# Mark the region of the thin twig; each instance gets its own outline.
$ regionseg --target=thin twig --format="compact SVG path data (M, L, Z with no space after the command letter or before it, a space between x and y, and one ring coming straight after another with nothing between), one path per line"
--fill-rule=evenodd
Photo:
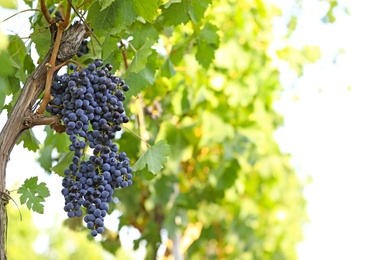
M100 46L101 48L102 46L102 45L95 34L94 34L92 30L89 26L87 22L86 23L85 19L78 11L72 3L71 0L68 0L68 2L72 8L83 23L89 32L97 42Z
M151 147L151 146L148 142L135 132L129 128L125 126L122 127L127 130L133 134L137 137L149 147Z
M0 22L1 23L2 23L14 17L19 14L24 13L22 12L32 11L37 12L42 10L39 9L25 9L27 10L23 10L16 13L12 15L1 21Z
M55 64L56 59L61 40L62 36L64 30L62 26L58 26L57 28L58 28L54 46L53 49L52 55L49 63L46 64L47 70L46 81L44 93L44 96L41 104L37 111L38 114L43 114L46 108L46 107L50 100L50 95L51 83L54 72L56 67Z
M55 20L53 19L48 11L47 7L46 6L45 0L40 0L40 4L42 13L48 23L51 24L55 22Z
M121 40L120 44L120 48L122 48L122 57L124 61L125 68L127 71L128 67L127 56L126 47L124 43L123 44L123 40Z
M58 52L62 37L62 35L64 31L69 24L71 7L68 3L67 10L65 15L65 19L64 21L60 21L57 26L57 31L54 45L52 54L50 60L48 64L46 64L47 70L46 81L44 95L42 102L40 106L37 111L38 114L43 114L46 108L46 107L50 100L50 96L51 84L54 73L58 68L57 68L55 63L56 61Z

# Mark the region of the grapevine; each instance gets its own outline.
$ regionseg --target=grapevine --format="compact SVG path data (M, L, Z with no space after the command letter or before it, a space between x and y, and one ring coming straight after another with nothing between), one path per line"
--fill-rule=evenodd
M87 226L91 231L91 235L95 236L104 231L104 219L108 210L108 204L111 200L115 188L124 188L132 184L132 170L130 166L130 161L125 152L118 152L118 146L112 141L116 133L121 130L121 124L129 121L122 103L125 99L124 91L130 90L123 80L111 74L112 66L108 64L104 66L102 60L96 60L78 72L74 64L69 65L70 74L58 75L53 78L51 93L53 97L46 109L50 114L62 116L62 120L67 134L71 143L69 147L70 151L74 152L72 162L64 172L65 176L62 182L62 191L65 201L64 209L69 218L82 216L83 212L81 208L85 208L86 213L84 220ZM91 148L93 155L89 156L86 152L87 148Z

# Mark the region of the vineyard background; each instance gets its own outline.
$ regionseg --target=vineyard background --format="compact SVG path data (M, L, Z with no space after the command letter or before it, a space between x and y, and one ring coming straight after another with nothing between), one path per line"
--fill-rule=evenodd
M33 128L40 143L39 161L42 167L24 169L12 155L8 170L18 169L7 176L7 188L11 190L17 188L8 186L23 171L27 177L37 176L49 186L51 195L43 205L50 205L51 215L35 216L35 224L25 206L20 207L24 220L19 223L19 214L13 203L9 204L8 254L21 259L25 257L18 247L23 243L33 254L30 259L81 259L89 257L96 259L137 259L146 252L147 257L166 254L172 256L176 247L184 249L186 257L193 258L204 256L217 259L241 257L249 259L297 259L296 246L302 239L302 227L308 220L305 212L306 204L302 194L305 178L297 177L295 169L302 173L316 171L311 168L299 168L299 156L295 158L293 169L289 155L283 151L291 151L324 166L323 158L330 158L337 166L355 162L359 156L341 160L355 144L355 135L349 135L351 127L359 128L358 117L345 121L353 113L364 114L358 102L367 92L350 85L348 80L331 81L333 59L345 65L336 40L327 48L323 42L332 35L329 31L336 19L344 19L345 6L334 1L293 1L280 9L266 1L212 1L199 1L199 6L192 6L186 1L170 1L161 6L151 3L151 9L138 9L135 13L144 17L144 22L123 15L118 8L131 2L136 6L138 1L100 1L91 6L89 20L103 46L94 45L97 55L114 64L130 83L133 92L128 108L133 120L117 142L127 151L134 163L147 148L133 132L143 136L151 144L163 139L169 144L171 153L162 171L153 173L146 169L135 174L135 185L116 194L121 202L116 204L114 212L106 224L110 230L96 243L90 239L79 221L67 221L63 224L62 198L59 194L61 178L57 174L44 175L56 162L57 152L48 157L48 152L60 139L44 141L45 133L42 127ZM346 216L336 223L343 223L347 230L339 229L342 235L353 234L353 224L348 225L348 216L358 208L346 198L337 203L351 176L325 167L319 178L328 174L344 182L328 182L337 195L328 195L335 210ZM38 30L46 25L38 15L32 31L39 31L32 40L41 44L37 54L41 56L45 53L45 34ZM132 70L124 70L122 53L115 48L118 41L129 36L135 37L126 48L128 62L133 64ZM376 84L377 88L371 93L377 102L369 111L383 111L385 92ZM144 105L159 115L158 105L162 107L161 117L140 119ZM284 146L282 152L274 138L276 130L284 124L279 110L286 116L285 131L276 132L276 137ZM335 148L330 144L340 147L339 153L320 153L317 147ZM1 99L8 95L5 103L12 101L10 93L19 90L2 88ZM332 132L326 124L339 124L345 132ZM2 59L16 46L10 37L8 49L3 49ZM315 79L326 64L330 76ZM367 187L360 182L351 190L355 194ZM157 15L156 9L166 10L168 19ZM101 18L101 10L109 17L110 27ZM79 62L86 62L95 55L90 54L81 58ZM377 164L373 170L380 175L384 168ZM34 150L37 143L25 141L25 145ZM377 113L370 121L374 126L381 114ZM363 146L382 151L367 141ZM190 248L180 242L190 237ZM321 110L316 108L328 107L329 102L337 108ZM323 247L315 243L310 245L320 252ZM313 146L318 140L314 131L325 141ZM304 121L295 114L305 115L311 122ZM332 220L331 213L316 209ZM139 245L138 255L133 253L133 245ZM324 224L321 234L330 235ZM325 209L328 201L317 200ZM189 230L201 236L189 237ZM7 31L3 29L3 33L13 34L19 30ZM345 102L351 105L350 110L344 110ZM111 26L111 19L117 19L118 24ZM335 120L326 121L329 112ZM348 210L342 207L341 202L350 205ZM380 216L385 217L388 211L380 211ZM302 29L308 22L312 29ZM384 132L388 128L384 125L378 128ZM347 167L338 167L347 172L352 171ZM22 80L24 76L20 72L16 78ZM36 157L31 151L25 157ZM355 181L365 178L358 174ZM386 145L387 139L377 139ZM59 152L65 152L62 147L56 147ZM18 200L16 192L10 195ZM377 254L383 256L383 251L377 250ZM12 23L16 17L3 24ZM20 3L19 10L26 9ZM21 38L29 33L20 33ZM310 157L308 153L318 154Z

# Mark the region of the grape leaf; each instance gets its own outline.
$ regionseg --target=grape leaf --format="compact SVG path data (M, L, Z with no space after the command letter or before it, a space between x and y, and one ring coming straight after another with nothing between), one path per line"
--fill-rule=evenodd
M45 56L50 48L51 42L51 36L49 30L40 30L36 28L35 27L35 31L30 35L31 40L35 43L36 49L41 59Z
M215 56L215 50L218 48L219 44L219 37L217 33L218 28L215 26L209 23L207 23L202 30L199 35L199 43L196 54L196 58L200 65L207 69L213 60Z
M172 62L174 65L178 65L181 62L186 51L191 42L191 37L187 37L186 39L179 43L173 46L171 51L170 54L170 58Z
M99 3L101 7L100 11L102 11L111 5L115 0L99 0Z
M129 66L129 70L136 73L144 69L147 62L148 57L151 55L153 50L151 48L154 43L154 40L150 40L148 39L140 49L136 52L132 61L130 65Z
M162 66L160 72L161 70L161 75L166 77L169 78L175 75L176 73L176 72L170 58L167 58Z
M196 59L199 63L200 65L206 69L209 67L215 56L214 57L215 51L215 49L205 42L203 41L201 41L198 46L196 54Z
M57 164L50 169L60 176L65 176L64 174L64 170L67 169L72 162L73 157L74 153L72 152L61 153L59 160Z
M123 59L123 58L120 51L118 50L116 50L112 52L111 53L108 57L104 58L104 62L112 65L114 69L115 68L119 68Z
M135 95L139 93L140 91L153 84L155 79L155 74L157 67L157 54L154 50L153 52L148 58L146 65L146 67L137 73L127 70L123 78L124 78L125 82L130 86L130 90L128 91L129 95Z
M156 14L156 12L158 8L157 1L153 0L131 0L131 1L135 7L137 14L142 17L148 22L150 23L153 21Z
M145 24L138 21L131 26L131 35L133 38L131 41L132 46L136 49L140 49L145 43L145 39L152 40L156 43L159 37L159 34L154 26L150 24L145 23Z
M35 136L31 128L23 132L19 138L17 144L20 144L23 140L23 147L29 149L27 150L32 151L36 152L39 148L40 143L38 139Z
M51 172L52 161L52 157L53 145L47 145L49 146L45 146L40 150L40 154L38 160L37 160L42 168L46 171L49 172Z
M100 6L99 1L95 1L91 7L88 12L88 20L94 30L94 33L99 37L105 36L108 33L114 33L120 31L124 24L129 25L135 21L136 16L133 4L129 1L125 0L117 0L103 10L101 4Z
M15 73L15 68L12 66L13 62L8 53L4 51L0 52L0 62L2 66L0 66L0 76L3 76L4 78L10 75L14 75Z
M188 3L187 1L189 0L183 0L182 2L178 3L174 3L170 4L168 8L163 9L161 15L163 18L163 25L169 26L173 25L174 26L178 25L182 23L184 24L188 22L190 18L187 12Z
M102 59L105 60L112 52L117 51L118 51L118 45L117 47L118 39L108 34L108 36L107 34L104 41L102 44Z
M199 38L210 44L217 45L214 47L218 47L219 45L219 37L217 33L218 29L219 28L210 23L206 23L203 28L199 35Z
M202 134L199 143L200 146L206 146L212 143L222 143L230 139L234 139L234 128L229 124L223 121L220 116L216 114L208 112L203 113L201 122ZM224 129L224 131L220 131L219 129Z
M59 134L52 130L50 126L45 126L44 130L46 133L46 138L44 144L46 146L53 146L53 149L58 149L56 150L60 153L69 151L69 147L70 143L69 139L67 135Z
M29 209L41 214L43 214L44 210L44 208L42 204L40 204L46 200L44 199L50 195L50 193L47 187L46 188L46 183L42 183L38 184L37 182L39 178L35 176L25 180L24 184L18 189L17 194L21 194L20 199L21 204L26 204Z
M17 74L19 79L24 83L27 77L24 66L24 62L27 56L28 57L30 56L25 54L28 54L25 46L24 43L20 37L16 35L14 35L10 37L9 42L8 51L9 55L13 61L13 65L17 70L16 74Z
M148 170L148 166L146 166L146 167L142 169L143 170L137 172L141 177L142 178L148 181L152 180L152 178L153 180L155 176L156 178L156 175L152 173Z
M16 35L12 35L11 37L10 35L9 42L8 51L11 58L16 63L18 67L16 68L20 69L22 65L22 63L26 54L26 48L23 41L22 41L20 37Z
M184 24L191 20L195 23L198 23L204 16L204 14L211 0L192 1L190 0L182 0L180 3L174 2L164 5L165 7L162 12L161 16L163 17L163 24L168 26L173 25L177 25L182 23Z
M24 0L24 3L27 5L31 8L32 8L32 4L33 0Z
M7 80L0 76L0 86L5 86L1 88L0 89L0 111L2 111L5 103L6 96L7 96L9 91L8 84Z
M202 19L207 8L211 1L212 0L203 0L201 1L189 1L188 12L188 13L190 17L193 22L197 23Z
M159 140L155 145L150 147L138 160L134 165L133 167L133 171L140 171L147 167L148 167L148 171L154 174L155 176L163 167L163 163L167 162L167 157L170 153L170 149L168 144L167 144L165 140Z

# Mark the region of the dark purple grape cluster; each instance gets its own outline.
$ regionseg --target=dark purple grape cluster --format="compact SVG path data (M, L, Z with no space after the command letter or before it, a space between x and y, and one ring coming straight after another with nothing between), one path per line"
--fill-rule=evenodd
M88 42L87 40L83 40L81 43L81 44L77 52L77 56L80 57L83 55L88 53L89 51L89 47L87 46Z
M65 199L64 209L70 218L82 216L82 205L86 210L85 221L93 237L104 231L104 218L107 214L108 204L112 199L114 188L124 188L132 184L132 170L130 166L130 161L125 152L118 152L118 146L113 142L116 132L121 131L121 124L129 121L122 103L125 99L124 91L130 90L123 80L111 74L112 66L108 64L104 66L102 60L96 60L87 67L78 72L74 63L68 66L72 72L68 74L58 75L54 78L51 90L53 98L47 107L47 111L53 115L61 115L67 133L71 142L69 149L74 152L72 162L64 172L65 176L62 183L62 193ZM86 150L89 146L93 151L93 155L88 158Z

